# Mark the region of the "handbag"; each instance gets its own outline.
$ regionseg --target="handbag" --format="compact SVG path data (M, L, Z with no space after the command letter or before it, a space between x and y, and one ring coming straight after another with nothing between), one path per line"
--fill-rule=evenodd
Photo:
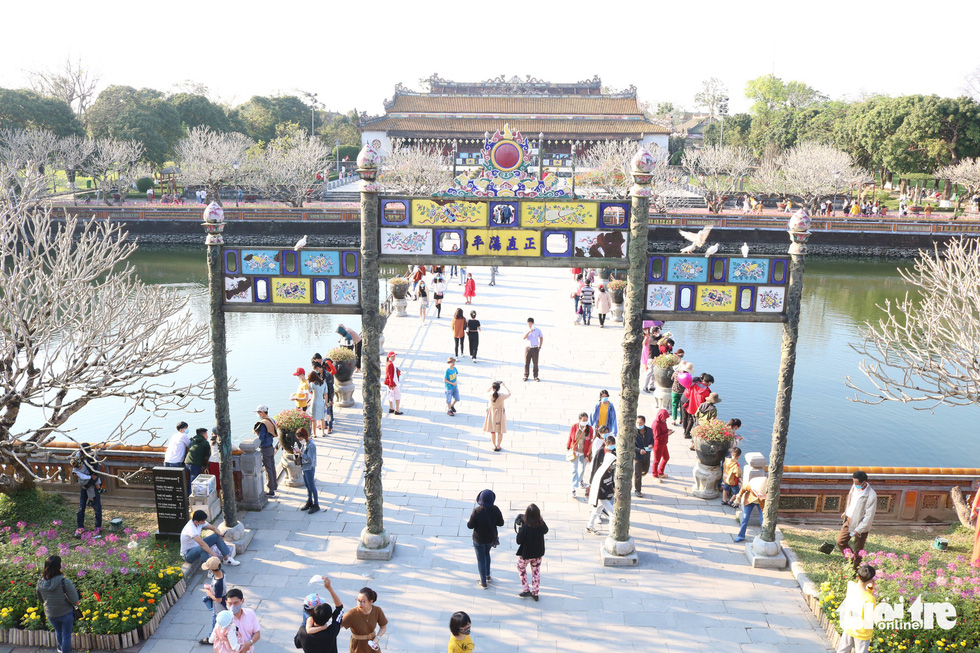
M77 605L73 605L73 617L75 621L80 621L83 617L83 613L81 609ZM63 592L67 601L71 604L67 594L64 576L61 583ZM79 600L81 599L81 595L79 592Z
M570 462L574 462L577 458L577 454L574 450L570 449L569 449L566 454L566 461Z

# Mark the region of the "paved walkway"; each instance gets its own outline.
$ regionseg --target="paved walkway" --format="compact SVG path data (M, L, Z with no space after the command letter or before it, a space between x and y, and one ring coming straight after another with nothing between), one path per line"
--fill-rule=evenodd
M404 652L445 651L450 614L462 609L471 615L477 652L645 651L735 653L823 653L829 649L789 572L753 569L747 565L741 546L732 542L737 526L731 509L689 496L693 454L680 434L672 437L668 481L646 486L644 499L633 499L633 528L640 559L639 569L603 568L598 557L601 538L586 532L587 504L570 497L570 473L563 454L569 426L581 411L591 410L600 389L608 388L617 402L622 327L573 326L566 270L503 268L496 287L487 287L488 268L472 268L479 292L472 308L484 324L479 363L464 358L458 366L463 401L455 418L445 414L442 375L452 347L449 315L462 303L460 286L450 284L442 319L390 318L384 348L397 351L404 374L404 415L384 417L385 525L399 540L391 562L356 562L354 552L364 522L359 411L338 411L339 427L329 441L320 440L317 477L323 511L311 517L297 509L306 500L303 488L287 489L261 513L244 513L244 522L257 533L241 567L228 570L230 582L245 591L246 605L257 609L264 631L258 651L292 651L302 597L314 589L306 584L313 573L328 573L349 609L360 586L371 585L391 623L382 650ZM538 504L550 528L543 566L540 603L521 599L511 523L530 501ZM493 551L493 583L488 591L477 587L476 563L466 522L478 491L492 487L506 519L499 547ZM188 591L144 649L145 653L180 653L204 650L197 643L210 621L196 589ZM493 379L503 380L515 393L507 404L508 430L501 453L494 453L482 429L486 390ZM540 383L522 383L522 336L527 316L534 316L545 335ZM639 413L653 417L653 395L643 394ZM340 650L347 650L348 632L341 633ZM309 356L297 342L297 361Z

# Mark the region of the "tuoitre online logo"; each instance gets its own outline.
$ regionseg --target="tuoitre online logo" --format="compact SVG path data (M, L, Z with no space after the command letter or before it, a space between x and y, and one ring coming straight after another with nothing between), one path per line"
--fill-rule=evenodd
M955 627L957 618L955 606L947 602L922 602L920 595L911 605L906 606L901 596L897 604L881 603L876 604L873 610L866 610L864 601L858 596L845 598L838 609L842 629L870 629L874 628L896 630L930 630L935 628L949 630Z

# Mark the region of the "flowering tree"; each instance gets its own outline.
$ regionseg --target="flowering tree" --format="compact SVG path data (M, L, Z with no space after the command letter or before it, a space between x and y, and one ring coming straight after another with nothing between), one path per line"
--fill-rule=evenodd
M83 170L92 177L96 187L102 191L105 204L111 204L109 191L114 187L118 189L120 194L120 202L122 202L128 189L139 177L148 176L150 170L140 163L144 152L143 144L135 140L121 141L109 139L99 139L95 144L92 154L83 164Z
M725 196L733 192L748 175L752 164L752 159L747 149L738 147L711 145L696 149L685 150L682 163L684 168L696 179L710 211L718 214L723 206Z
M391 151L383 155L379 182L386 191L414 195L430 195L449 186L451 182L451 169L438 151L418 146L408 146L402 139L393 139Z
M17 207L33 207L52 197L54 167L58 157L58 139L53 133L33 128L28 130L8 129L0 130L0 188L2 195L0 206L12 208Z
M804 142L792 148L779 158L777 175L780 177L786 193L800 198L811 213L816 211L817 205L821 198L829 197L835 192L862 178L864 173L854 163L850 155L823 144L815 142Z
M0 473L0 491L6 492L41 478L25 460L58 435L74 440L69 428L70 418L98 399L112 397L123 400L128 410L117 424L102 424L106 443L121 442L140 431L155 438L155 429L146 427L149 419L170 412L192 412L192 400L211 398L211 379L178 386L167 378L185 364L210 362L209 325L193 323L186 314L188 300L172 290L145 285L125 262L136 248L119 226L104 222L83 223L69 214L59 226L52 218L51 209L34 211L19 209L6 212L0 226L0 287L0 433L0 464L16 471ZM21 410L26 407L32 412L21 427ZM142 423L135 416L145 414Z
M578 163L578 167L583 168L582 186L598 188L615 197L626 197L632 183L631 170L631 161L639 146L635 141L625 140L606 140L591 145Z
M316 179L318 172L324 181L330 168L331 150L317 138L307 136L303 130L298 128L270 142L266 149L254 157L250 165L250 185L266 196L298 208L303 206L304 202L319 195L324 182Z
M240 165L245 164L250 148L254 147L254 141L242 134L236 132L224 133L214 131L205 126L199 126L192 129L176 146L175 156L182 184L204 186L208 194L207 202L216 201L220 204L219 193L222 186L232 184L239 172L235 168L236 162ZM246 182L247 168L240 171L239 182Z
M957 204L957 211L964 198L970 199L980 194L980 158L961 160L960 162L942 167L936 173L937 178L943 178L948 180L952 183L961 185L965 187L965 193L959 197Z

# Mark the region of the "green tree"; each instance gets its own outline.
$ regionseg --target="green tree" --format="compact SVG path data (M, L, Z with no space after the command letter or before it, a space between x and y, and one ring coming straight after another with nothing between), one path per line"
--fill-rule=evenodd
M86 115L90 137L97 139L135 140L145 147L145 159L154 164L161 165L171 157L176 144L183 135L180 115L158 90L144 88L139 90L126 86L110 86L101 93Z
M335 115L324 128L318 130L320 134L329 146L333 147L338 139L339 139L342 146L360 146L361 143L360 132L357 126L361 116L355 108L346 114Z
M223 108L202 95L189 93L179 93L169 97L169 102L178 113L185 130L200 126L204 126L214 131L221 132L231 132L231 123Z
M725 116L723 122L713 123L707 126L704 132L704 140L706 144L715 145L721 144L722 132L722 124L724 125L723 132L724 145L747 148L751 145L750 141L752 122L752 117L745 113L741 113Z
M72 135L84 136L85 131L71 107L61 100L44 97L32 91L26 90L0 89L0 129L28 129L33 127L48 131L60 137Z
M253 96L250 100L234 109L230 116L233 129L243 132L256 141L268 143L277 137L276 131L278 126L284 123L295 123L308 129L311 122L311 108L295 96L279 96L275 97Z

